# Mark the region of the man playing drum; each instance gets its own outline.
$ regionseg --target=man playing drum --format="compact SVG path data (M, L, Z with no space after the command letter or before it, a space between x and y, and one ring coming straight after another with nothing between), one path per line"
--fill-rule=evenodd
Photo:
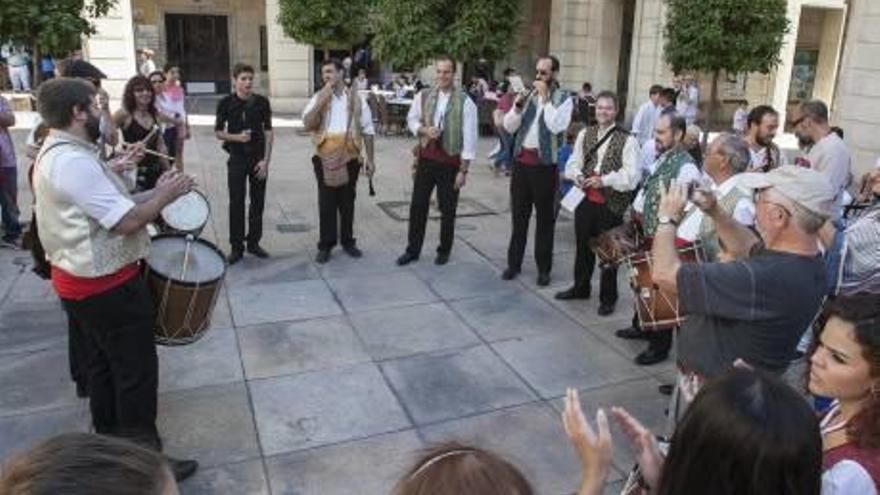
M304 109L303 120L305 128L311 132L316 149L313 164L318 187L319 215L320 221L318 251L315 262L326 263L339 235L343 250L352 258L361 258L362 252L357 247L353 232L354 209L357 181L361 166L361 150L366 147L366 159L363 169L369 178L375 173L373 140L374 130L370 109L365 100L354 90L346 87L343 77L343 66L338 60L330 59L323 63L321 69L324 86L312 98ZM340 225L337 234L337 217Z
M729 262L701 263L682 263L675 249L676 222L680 219L688 197L686 186L673 184L660 200L659 215L665 219L657 229L652 250L655 262L653 280L662 290L678 294L681 309L687 316L680 328L678 343L679 391L688 398L704 379L718 376L739 361L756 368L782 374L794 357L798 341L815 316L826 292L826 279L823 261L818 255L818 231L831 215L836 192L819 172L796 166L782 166L768 173L745 173L738 183L754 191L758 237L723 211L714 193L698 189L692 196L692 200L714 224L719 238L736 260Z
M149 253L150 241L144 226L156 218L162 208L193 188L193 179L176 172L162 174L155 189L130 197L121 179L98 157L100 111L94 85L79 79L61 78L42 83L38 99L41 117L50 130L37 159L33 178L36 218L40 227L40 238L51 266L52 285L61 299L69 319L80 329L85 340L88 392L93 426L97 433L124 437L161 451L162 444L156 427L158 363L154 339L155 310L140 273L140 262ZM182 479L192 475L198 467L195 461L180 461L171 459L170 463L176 477ZM143 148L135 146L126 151L134 163L143 153Z
M608 90L597 94L595 106L597 125L588 127L579 133L565 171L566 177L573 181L586 191L586 196L575 211L576 253L574 271L574 286L555 295L558 300L589 299L591 291L590 285L596 257L589 245L589 240L622 223L622 216L633 200L633 190L637 187L641 177L637 167L639 148L637 140L615 122L618 111L618 101L616 95ZM618 297L617 286L617 265L601 263L599 316L612 314Z
M658 225L662 219L658 213L661 190L673 182L687 184L698 182L702 176L691 156L681 145L686 133L686 123L684 118L674 113L667 113L660 116L655 129L655 150L658 156L642 173L646 176L641 189L633 204L633 209L640 218L643 235L649 239L654 235ZM618 337L630 339L648 339L649 347L635 358L636 364L643 365L655 364L666 359L672 343L672 328L647 332L640 329L637 314L633 319L633 327L616 331Z

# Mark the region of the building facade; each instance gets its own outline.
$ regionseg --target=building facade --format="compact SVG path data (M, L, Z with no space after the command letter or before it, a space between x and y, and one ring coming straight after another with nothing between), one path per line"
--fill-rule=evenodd
M314 90L315 49L286 38L277 22L278 0L122 0L110 16L97 20L98 33L86 42L85 54L111 77L107 85L112 94L121 94L122 85L137 65L136 49L146 47L156 51L157 66L169 59L182 66L191 94L228 92L230 66L243 61L257 68L257 88L269 96L278 112L300 112ZM880 154L880 58L872 52L880 46L880 0L788 0L788 14L792 24L780 54L781 64L769 74L727 74L719 91L725 111L730 114L738 101L747 100L750 105L768 103L782 111L804 99L819 98L830 104L833 123L844 129L858 169L867 170ZM496 73L508 65L517 68L528 78L532 75L535 57L544 52L556 53L560 61L563 86L575 89L588 80L596 90L611 89L622 95L628 119L646 96L652 83L669 84L674 76L663 60L664 0L523 0L525 21L507 59L495 62ZM698 75L704 102L708 99L710 78Z

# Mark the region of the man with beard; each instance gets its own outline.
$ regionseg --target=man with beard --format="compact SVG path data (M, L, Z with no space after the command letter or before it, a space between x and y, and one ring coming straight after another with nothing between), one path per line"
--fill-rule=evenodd
M754 107L747 115L747 128L744 138L749 146L751 157L750 171L767 172L785 164L785 157L778 146L773 142L779 125L779 119L778 112L769 105L761 105Z
M436 87L424 90L417 94L407 116L408 128L419 138L409 219L408 242L406 250L397 260L397 265L405 265L419 258L422 247L429 210L429 202L432 191L436 186L438 205L441 212L440 240L434 264L443 265L448 262L454 238L454 230L459 191L465 184L470 162L475 158L478 133L477 105L460 89L455 87L453 82L456 68L455 61L444 55L435 61Z
M699 181L702 174L693 162L693 158L684 148L683 143L687 128L685 118L675 113L668 113L661 116L655 129L655 142L656 158L644 172L645 178L642 187L633 203L633 209L641 220L642 233L648 240L653 237L659 224L668 220L658 214L661 192L673 182L687 184ZM648 365L659 363L667 358L672 342L672 329L648 331L644 331L640 328L637 315L634 315L632 327L615 332L618 337L628 339L645 339L649 341L649 347L635 358L636 365Z
M353 234L354 213L357 181L362 164L361 159L361 149L366 149L365 173L371 178L375 170L373 140L374 130L370 108L355 88L348 88L344 80L343 66L338 60L330 59L322 63L321 71L324 85L312 98L304 109L303 120L305 128L312 132L316 153L312 159L315 176L318 183L319 221L319 238L316 262L322 264L329 261L332 248L336 245L339 232L343 250L352 258L360 258L363 254L356 244ZM337 217L340 225L337 233Z
M846 145L837 133L833 132L828 119L828 108L822 101L812 100L801 103L797 109L792 119L792 125L799 140L809 146L809 151L803 161L804 165L823 174L828 182L832 185L836 195L833 218L840 219L843 213L843 200L845 188L851 183L851 155Z
M536 214L535 255L538 271L537 284L542 287L549 284L552 265L555 219L555 200L558 176L556 163L558 149L564 142L564 135L571 121L574 100L567 91L560 89L557 81L559 60L553 55L539 58L536 65L536 77L532 91L520 95L516 100L513 108L504 116L503 123L506 130L514 136L514 163L510 186L511 199L512 229L508 252L508 265L502 275L503 280L511 280L520 273L526 246L530 218L534 207Z
M579 133L565 171L566 177L586 191L586 195L575 211L576 253L574 271L574 286L555 295L556 300L589 299L591 291L591 280L596 261L596 257L589 245L589 240L622 223L622 215L630 205L634 195L632 191L637 187L641 177L637 167L639 148L637 140L614 122L618 112L616 95L608 90L598 93L595 104L597 125L588 127ZM618 298L617 287L617 265L604 265L600 266L600 304L598 310L599 315L606 316L613 312Z
M190 190L194 184L193 179L173 171L161 176L154 190L131 196L122 181L98 156L100 111L94 85L78 79L60 78L42 83L38 96L39 110L44 123L51 129L38 156L33 179L36 217L40 226L40 238L51 266L51 281L70 320L80 329L85 340L88 393L93 427L97 433L123 437L161 451L162 445L156 426L157 405L158 363L153 330L156 312L140 271L142 261L149 252L150 240L144 226L159 215L162 208ZM196 461L169 461L176 478L182 479L192 475L198 467ZM143 146L135 145L126 152L134 162L143 154Z

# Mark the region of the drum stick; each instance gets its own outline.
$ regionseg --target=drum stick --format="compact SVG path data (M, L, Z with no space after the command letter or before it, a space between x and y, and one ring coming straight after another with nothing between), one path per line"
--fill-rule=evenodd
M194 237L191 233L186 236L186 244L182 269L180 279L182 281L186 281L186 276L190 254L190 250Z
M172 156L171 156L155 151L145 148L143 149L144 153L152 155L172 161L176 159ZM141 143L140 142L136 143L123 143L123 147L127 149L136 144Z

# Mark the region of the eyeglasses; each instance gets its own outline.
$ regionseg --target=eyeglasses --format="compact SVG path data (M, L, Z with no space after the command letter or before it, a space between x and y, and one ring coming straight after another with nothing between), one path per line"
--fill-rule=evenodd
M777 207L781 209L789 216L793 216L791 210L786 206L776 202L768 201L763 198L763 193L766 189L756 190L753 197L755 205L762 203L772 205Z

